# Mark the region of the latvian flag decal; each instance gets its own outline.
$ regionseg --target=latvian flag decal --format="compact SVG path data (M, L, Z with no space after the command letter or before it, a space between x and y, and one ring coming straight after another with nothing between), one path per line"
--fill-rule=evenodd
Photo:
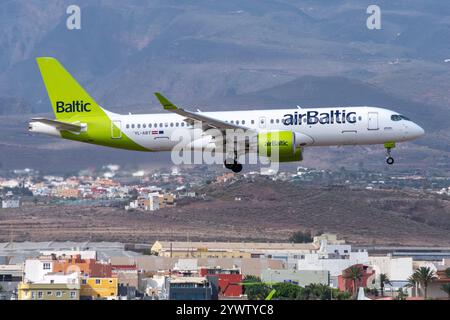
M160 131L156 130L152 130L152 135L163 134L164 134L164 131L162 130Z

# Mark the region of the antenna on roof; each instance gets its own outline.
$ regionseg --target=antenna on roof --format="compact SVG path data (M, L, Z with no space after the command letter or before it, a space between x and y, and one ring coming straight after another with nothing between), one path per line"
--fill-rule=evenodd
M298 109L302 109L301 108L298 104L297 107Z
M201 110L197 108L197 112L203 112Z

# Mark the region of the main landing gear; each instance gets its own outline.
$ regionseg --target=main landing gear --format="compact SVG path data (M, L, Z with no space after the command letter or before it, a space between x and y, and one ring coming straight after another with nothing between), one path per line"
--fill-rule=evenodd
M234 160L229 158L224 161L224 163L225 167L230 170L231 170L235 173L237 173L241 172L243 168L242 164L240 164L235 158Z
M387 142L389 143L385 143L384 145L386 149L386 160L387 164L391 165L394 164L394 159L391 155L391 149L395 147L395 142Z

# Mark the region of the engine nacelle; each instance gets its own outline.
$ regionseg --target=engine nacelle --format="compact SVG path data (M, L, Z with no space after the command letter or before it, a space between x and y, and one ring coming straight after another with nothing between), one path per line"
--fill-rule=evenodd
M300 161L302 160L302 147L313 143L313 140L308 136L302 133L287 131L273 131L267 132L258 133L258 156L268 157L270 160L279 162Z

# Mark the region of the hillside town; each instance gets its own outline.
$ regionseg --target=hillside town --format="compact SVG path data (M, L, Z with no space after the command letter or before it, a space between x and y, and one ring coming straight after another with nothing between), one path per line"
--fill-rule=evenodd
M352 299L369 300L448 299L450 287L450 247L384 246L350 244L335 234L325 233L313 235L300 233L297 237L291 237L290 242L200 242L187 239L183 242L164 239L149 243L98 242L19 242L12 240L0 244L0 298L8 300L79 300L92 299L123 300L146 299L152 300L233 299ZM206 185L229 185L237 181L252 181L258 178L283 181L298 185L348 185L367 190L402 188L446 196L450 183L449 177L407 172L395 174L345 170L329 171L299 167L292 172L249 172L239 175L211 170L204 167L194 167L182 171L176 167L166 170L125 170L116 165L109 165L96 169L92 168L65 176L38 172L32 169L2 171L0 179L1 212L41 203L99 207L114 206L130 212L150 213L168 207L176 207L178 202L190 199L206 202L209 195L199 192ZM233 201L243 201L238 195Z
M427 299L450 299L450 248L435 250L420 248L356 248L332 234L322 234L305 243L244 243L222 242L181 242L159 241L149 244L124 245L120 243L27 242L19 243L0 243L0 298L24 300L89 300L93 299L112 300L211 300L232 299L247 300L271 298L310 299L408 300Z
M17 170L0 172L0 196L2 208L19 208L24 202L41 201L48 203L65 204L69 203L91 205L120 206L128 210L153 211L169 206L175 206L177 199L201 197L195 190L214 182L219 184L232 181L243 180L253 181L256 177L263 177L273 180L285 181L295 184L316 186L321 185L337 185L350 186L356 188L377 189L403 188L443 195L450 195L450 177L409 171L394 174L387 172L373 172L361 170L350 171L344 168L334 171L310 168L299 167L295 170L274 172L270 170L252 171L240 175L209 169L205 166L195 166L181 171L177 166L169 169L147 170L124 170L118 165L110 164L97 169L93 168L82 170L74 175L58 175L41 173L30 168Z

